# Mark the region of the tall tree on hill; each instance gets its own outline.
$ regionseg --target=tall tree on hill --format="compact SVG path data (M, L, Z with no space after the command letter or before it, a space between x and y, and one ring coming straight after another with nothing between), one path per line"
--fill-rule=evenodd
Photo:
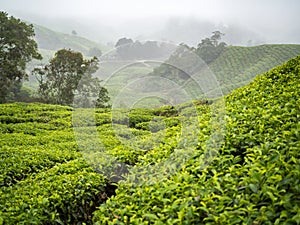
M58 51L57 51L54 58L50 60L49 64L41 68L34 69L33 73L38 77L39 85L39 93L41 96L42 100L48 103L66 105L84 107L88 107L93 106L94 102L103 107L108 105L109 97L106 89L100 85L100 80L91 76L97 71L99 60L95 57L89 60L85 60L80 52L76 52L64 49Z
M214 31L212 36L209 38L202 39L200 43L198 45L196 50L196 54L200 56L204 62L208 64L214 61L224 50L226 46L226 43L224 42L219 42L224 34L219 31Z
M21 85L22 80L26 79L28 75L25 73L26 63L32 60L32 58L41 59L41 55L37 51L37 44L33 38L34 34L33 25L28 25L20 20L8 15L6 12L0 12L0 103L4 103L8 101L13 101L20 91Z
M219 44L220 39L221 41L222 36L226 35L225 34L220 32L221 31L216 31L212 32L213 34L210 39L211 39L212 42L215 47L217 47Z

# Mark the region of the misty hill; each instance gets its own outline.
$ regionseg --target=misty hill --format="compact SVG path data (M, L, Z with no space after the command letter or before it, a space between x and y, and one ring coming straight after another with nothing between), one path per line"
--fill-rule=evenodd
M193 71L198 59L194 62L191 58L177 58L180 56L172 55L166 62L170 63L161 63L145 60L122 61L112 62L104 60L100 62L100 68L97 73L97 76L104 81L104 85L108 90L114 104L123 106L138 99L146 99L150 96L157 96L154 98L149 98L149 101L144 101L143 107L157 106L167 104L178 104L186 101L190 99L203 98L212 98L227 94L233 90L247 84L255 78L257 74L265 72L274 67L279 65L300 54L300 45L292 45L282 44L280 45L264 45L251 47L227 46L223 52L213 61L207 65L197 74L192 77ZM184 90L188 94L183 94Z
M283 44L281 45L264 45L251 47L227 46L223 52L218 57L208 64L204 65L200 72L192 77L194 67L197 67L197 61L200 58L192 54L192 58L186 57L185 59L182 53L173 55L164 63L160 63L151 61L122 61L112 62L103 60L97 74L100 79L104 80L104 84L113 100L115 104L123 105L130 102L134 102L137 99L142 99L148 96L156 96L156 99L152 98L145 102L144 107L155 106L167 104L178 104L186 101L189 99L212 97L215 93L218 96L229 93L233 90L249 83L258 74L265 72L274 67L279 65L300 54L300 45L291 45ZM187 95L183 93L182 90L187 91ZM161 101L163 97L168 101Z
M233 90L249 83L255 76L283 63L289 59L299 55L300 51L300 45L289 45L283 44L281 45L265 45L250 47L228 46L212 61L207 64L201 65L200 59L196 56L196 53L188 54L186 50L180 50L169 58L166 62L155 68L149 75L167 79L173 81L187 89L194 89L193 92L198 88L199 93L192 95L202 96L204 91L204 94L216 92L218 88L223 94L229 93ZM216 79L214 85L208 83L215 79ZM195 85L195 79L199 83ZM149 84L147 83L147 89L149 89ZM155 84L156 89L158 84ZM200 82L201 89L199 86ZM199 68L197 68L197 63Z
M107 50L109 48L104 45L100 44L97 43L82 37L75 35L62 33L54 31L42 26L38 25L34 25L34 28L36 36L36 40L40 49L50 50L55 51L64 48L82 52L84 54L89 56L94 52L91 52L95 49L99 49L103 52Z

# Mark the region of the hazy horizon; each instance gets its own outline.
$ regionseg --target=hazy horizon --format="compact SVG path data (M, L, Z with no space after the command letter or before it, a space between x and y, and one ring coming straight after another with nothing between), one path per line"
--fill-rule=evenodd
M27 0L25 8L22 0L12 0L8 1L0 0L1 10L5 11L14 16L32 23L38 24L60 32L70 33L73 29L81 36L106 44L110 42L115 43L117 39L125 36L135 39L151 39L172 41L176 43L182 42L193 45L197 44L201 39L215 30L220 30L226 34L225 39L229 44L247 45L250 40L255 44L270 43L300 43L300 26L298 22L300 18L298 11L300 7L300 2L296 0L270 0L258 1L235 0L223 1L218 0L202 1L191 0L181 1L160 1L156 0L150 1L139 1L135 0L123 1L118 0L106 1L99 1L95 0L85 1L81 0L47 1Z

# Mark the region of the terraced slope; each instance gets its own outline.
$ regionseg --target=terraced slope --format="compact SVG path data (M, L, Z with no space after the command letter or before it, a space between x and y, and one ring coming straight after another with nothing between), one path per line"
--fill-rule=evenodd
M285 62L291 58L295 57L300 54L300 45L261 45L263 46L247 47L243 47L233 46L227 47L223 53L212 63L209 66L212 71L216 76L221 86L224 93L226 94L237 88L245 85L252 81L255 76L262 73L267 71L276 66L280 65Z

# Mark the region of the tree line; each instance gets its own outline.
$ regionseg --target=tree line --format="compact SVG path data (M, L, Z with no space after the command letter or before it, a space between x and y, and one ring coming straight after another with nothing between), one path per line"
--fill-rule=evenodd
M139 40L134 41L130 38L123 37L125 38L121 38L116 42L115 46L116 50L116 58L128 60L137 59L152 59L164 57L170 55L170 54L174 49L174 45L167 43L161 42L163 43L159 43L156 41L147 41L143 43L144 42L137 41Z

